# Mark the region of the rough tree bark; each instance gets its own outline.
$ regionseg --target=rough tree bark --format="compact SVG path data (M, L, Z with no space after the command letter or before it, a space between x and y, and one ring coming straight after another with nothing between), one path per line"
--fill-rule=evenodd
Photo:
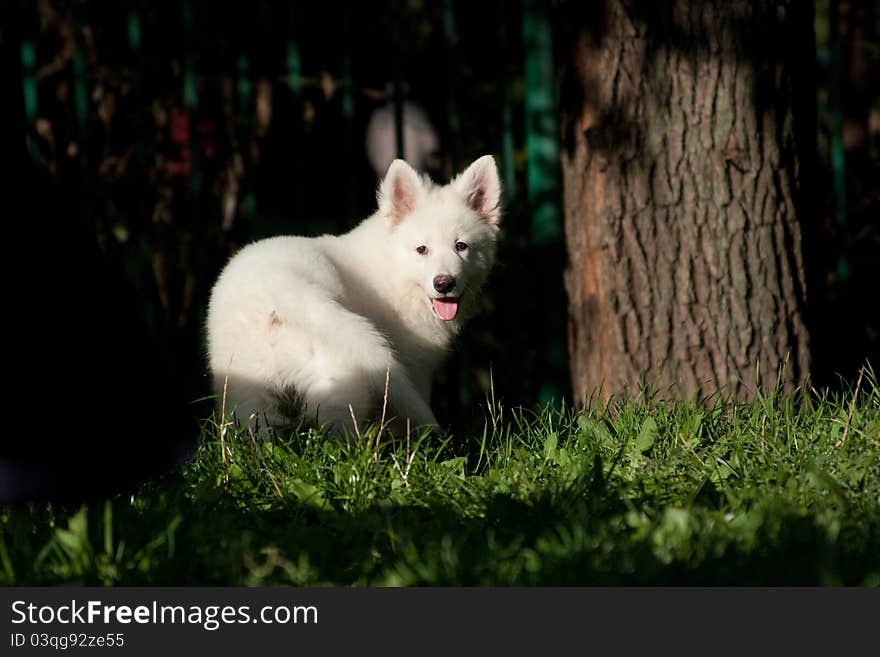
M814 104L808 70L813 64L812 2L759 0L713 3L696 0L671 0L657 3L610 0L600 3L571 3L564 12L570 38L563 78L563 184L568 255L569 341L574 396L578 402L636 391L642 379L667 396L710 395L718 391L746 399L754 392L758 368L761 387L773 387L779 368L786 363L782 377L786 387L802 383L809 366L808 337L804 320L805 289L799 224L802 133L809 139L809 116Z

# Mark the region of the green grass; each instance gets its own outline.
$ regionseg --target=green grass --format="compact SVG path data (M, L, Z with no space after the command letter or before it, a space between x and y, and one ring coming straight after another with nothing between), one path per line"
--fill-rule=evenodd
M288 441L258 442L249 435L227 431L222 440L215 424L207 423L196 456L181 471L143 485L133 494L74 509L39 503L0 511L0 584L213 585L534 585L741 584L880 585L880 390L871 371L848 393L773 394L746 405L661 402L649 396L615 402L609 408L578 415L566 408L548 407L537 413L488 403L484 430L473 434L392 439L371 429L350 446L306 430Z

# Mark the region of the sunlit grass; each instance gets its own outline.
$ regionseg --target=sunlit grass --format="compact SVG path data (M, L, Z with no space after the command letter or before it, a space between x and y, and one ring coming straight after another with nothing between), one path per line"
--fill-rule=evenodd
M0 511L0 584L293 584L298 585L835 584L880 585L880 389L870 368L858 385L846 393L772 393L746 405L661 402L648 393L578 415L568 407L549 406L534 412L487 400L484 428L471 434L390 436L376 427L362 427L360 439L346 444L313 430L301 430L285 440L265 441L215 420L206 422L196 456L179 472L141 486L135 494L79 508L38 504Z

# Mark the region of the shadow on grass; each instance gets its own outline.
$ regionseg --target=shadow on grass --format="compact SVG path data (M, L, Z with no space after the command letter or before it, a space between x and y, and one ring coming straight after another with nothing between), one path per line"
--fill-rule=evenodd
M473 516L446 502L423 505L376 504L357 512L318 509L286 499L271 509L245 503L208 486L187 496L183 481L151 486L140 502L113 501L112 528L107 525L107 511L98 507L71 515L66 539L55 535L26 508L8 511L4 532L5 548L19 568L29 562L36 567L16 572L9 582L18 585L54 583L141 585L471 585L858 585L876 581L880 567L880 524L876 518L845 525L835 539L812 517L773 500L738 523L707 507L650 509L651 500L625 499L587 475L557 494L522 500L508 494L493 494ZM58 508L53 514L59 526L67 511ZM73 527L84 516L84 530Z

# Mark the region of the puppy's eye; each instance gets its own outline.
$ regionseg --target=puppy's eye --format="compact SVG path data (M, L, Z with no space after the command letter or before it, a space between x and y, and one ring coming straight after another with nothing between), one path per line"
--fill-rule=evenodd
M455 249L459 252L463 252L468 249L468 244L465 243L461 241L457 241L455 245Z
M422 255L426 254L428 249L425 245L421 245L416 248L417 253Z

